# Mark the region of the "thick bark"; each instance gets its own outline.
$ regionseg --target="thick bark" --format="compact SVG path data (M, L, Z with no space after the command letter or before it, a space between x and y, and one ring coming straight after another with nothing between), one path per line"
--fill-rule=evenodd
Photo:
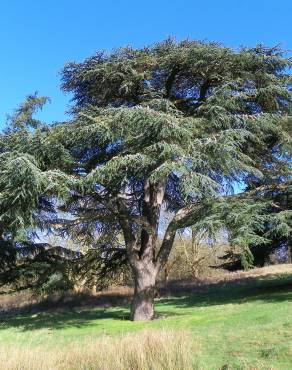
M155 267L152 263L144 264L146 263L140 263L133 268L134 273L135 285L134 295L132 303L131 314L131 320L136 321L146 321L154 319L154 307L155 285L156 277L157 273Z
M292 242L291 238L288 238L287 245L287 263L292 263Z
M160 183L152 184L147 180L144 186L144 197L142 207L142 215L147 221L149 227L142 229L141 234L141 244L139 254L143 259L153 260L154 258L155 246L157 241L158 231L158 227L161 209L161 206L163 201L165 189L165 183Z
M159 219L160 217L161 205L163 200L165 188L165 183L160 183L152 184L148 181L146 181L144 187L144 197L142 207L142 215L147 221L147 227L142 227L141 234L140 247L138 253L138 260L133 260L132 267L134 273L135 287L134 296L132 304L131 318L133 321L150 320L154 318L154 302L155 282L157 273L157 269L155 263L155 249L157 241Z
M131 317L133 321L149 320L153 319L154 313L154 303L155 281L157 273L157 269L155 263L155 248L157 240L158 226L162 201L164 196L165 184L161 183L152 184L146 180L144 188L144 196L142 208L142 214L139 218L139 225L142 226L140 241L133 227L132 221L137 224L136 219L132 220L132 216L124 217L127 213L127 208L123 199L119 199L117 203L119 213L119 220L123 233L129 261L134 274L135 288L133 300L132 304Z

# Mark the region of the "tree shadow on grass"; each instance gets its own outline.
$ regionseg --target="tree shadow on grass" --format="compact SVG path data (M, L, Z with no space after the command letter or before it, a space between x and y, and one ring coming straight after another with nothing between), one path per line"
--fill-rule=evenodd
M174 291L171 297L158 299L158 306L163 306L163 310L157 310L161 312L161 317L176 316L183 316L187 312L179 309L188 308L205 307L217 305L222 305L231 303L236 304L241 304L254 301L275 302L292 301L292 276L286 276L281 278L273 279L254 278L249 280L245 280L243 284L239 284L232 282L213 284L205 289L195 291L194 288L189 290ZM28 331L47 328L48 329L61 329L70 327L81 328L92 326L104 329L107 322L106 320L115 320L120 321L129 320L129 306L124 304L114 308L108 308L102 307L74 309L69 303L67 306L62 305L62 311L50 308L50 310L3 316L0 320L0 329L15 328L22 331ZM127 303L129 298L127 295Z
M47 328L56 330L70 327L79 328L83 328L87 326L93 325L97 327L104 324L104 320L129 320L129 314L127 308L123 308L110 310L104 309L99 309L83 310L79 311L75 310L60 312L41 312L34 314L29 314L8 316L0 320L0 330L10 328L17 328L22 331L28 331Z
M176 306L176 308L205 307L216 305L233 304L241 304L256 301L261 301L269 303L275 302L292 301L292 276L285 276L284 278L274 279L268 279L259 277L246 280L243 284L237 284L240 282L228 282L222 285L222 283L213 285L205 289L196 291L185 291L167 298L163 298L158 301L162 305L166 305Z

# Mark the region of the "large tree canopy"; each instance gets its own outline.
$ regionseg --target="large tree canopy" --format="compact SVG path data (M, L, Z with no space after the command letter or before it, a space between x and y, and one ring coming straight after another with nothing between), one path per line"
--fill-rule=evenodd
M118 262L125 254L134 274L135 290L131 316L133 320L146 320L154 317L153 299L156 275L166 263L178 230L191 226L212 235L224 227L228 229L231 243L239 248L248 265L249 246L268 243L276 234L287 241L291 232L291 201L283 202L283 194L290 200L291 121L289 116L291 109L290 75L286 72L291 64L279 48L243 48L237 51L212 43L167 40L150 47L141 49L125 48L119 49L110 54L100 52L81 63L70 63L64 67L62 76L63 90L73 93L72 121L53 126L25 129L20 125L1 136L1 181L4 173L9 182L2 181L0 204L6 226L13 207L25 226L29 225L31 216L41 221L49 212L41 212L41 204L47 201L73 217L57 221L66 232L104 257L103 267L110 261ZM173 216L165 229L160 228L164 210ZM239 183L246 190L239 195L232 195L232 188ZM95 253L84 256L81 266L94 259ZM12 221L7 229L10 233L16 223Z

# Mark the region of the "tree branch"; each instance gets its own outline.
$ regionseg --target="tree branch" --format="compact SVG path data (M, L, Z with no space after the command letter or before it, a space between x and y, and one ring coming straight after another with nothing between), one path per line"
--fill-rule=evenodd
M125 242L127 253L131 266L136 267L139 263L139 259L138 252L136 248L136 238L133 232L130 222L127 218L123 217L119 217L119 222L123 232ZM127 210L120 198L117 202L117 205L119 210L122 214L126 211L127 213Z
M168 98L171 96L171 90L175 80L176 76L179 71L179 67L178 66L174 66L167 79L166 78L165 88L166 94L165 94L167 99Z
M177 230L183 227L190 226L193 222L193 217L202 207L196 204L197 205L189 205L180 209L173 218L169 224L166 230L160 249L157 255L156 262L156 266L157 270L161 269L165 264L171 251Z
M144 187L144 197L142 205L142 215L147 221L150 228L143 228L141 232L141 245L139 253L139 256L144 259L146 258L153 261L155 257L154 255L157 238L161 207L164 198L165 188L165 182L161 182L153 184L151 184L149 180L146 180Z

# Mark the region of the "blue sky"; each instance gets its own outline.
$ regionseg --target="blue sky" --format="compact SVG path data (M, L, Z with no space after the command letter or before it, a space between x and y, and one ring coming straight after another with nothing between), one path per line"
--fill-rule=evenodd
M219 41L228 46L235 47L242 45L252 46L258 43L270 45L281 43L285 49L292 49L292 33L291 26L292 0L273 1L269 0L192 0L149 0L145 1L123 0L100 0L52 0L48 1L26 0L0 0L0 43L1 47L0 70L0 128L4 125L6 114L11 112L27 95L37 90L40 95L50 96L53 102L45 107L40 117L47 122L66 120L65 112L68 108L69 98L60 91L60 77L58 73L66 62L74 60L79 62L99 49L108 49L129 44L139 47L172 36L182 39L187 38L213 40Z

